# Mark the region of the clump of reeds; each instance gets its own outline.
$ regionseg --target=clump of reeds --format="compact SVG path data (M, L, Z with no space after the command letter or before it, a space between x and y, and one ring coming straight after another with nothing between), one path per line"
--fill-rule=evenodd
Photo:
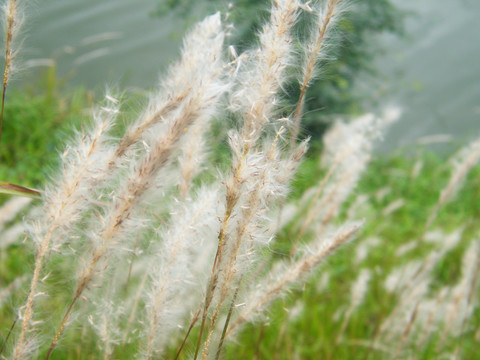
M270 17L260 32L258 45L254 48L228 59L224 47L225 30L220 14L211 15L195 26L185 39L179 61L173 64L158 89L150 97L146 107L120 137L114 136L122 101L112 94L107 94L104 103L94 111L92 123L84 127L61 155L62 165L42 194L42 212L26 221L29 239L35 246L35 262L25 302L18 310L20 322L4 355L11 359L50 358L65 337L65 333L79 327L78 353L87 334L93 336L105 359L112 358L134 343L137 358L153 359L167 357L173 347L176 358L182 357L187 347L194 359L220 359L225 342L233 338L244 324L258 320L273 301L307 278L321 262L357 234L364 221L336 222L341 208L353 190L369 160L374 142L388 124L399 116L397 109L379 117L369 114L346 123L337 121L324 138L325 148L321 166L327 170L324 176L297 204L285 204L291 181L308 147L308 140L297 141L305 96L320 60L324 58L332 29L344 8L342 0L330 0L304 3L298 0L273 0ZM213 180L201 178L202 169L216 167L208 163L209 131L211 123L229 116L238 121L226 134L232 158L226 171L217 170ZM337 345L343 342L352 315L364 299L372 272L363 270L351 290L351 299L336 339ZM292 220L297 222L289 227L291 256L279 262L268 252L282 226ZM286 84L300 64L300 94L291 113L286 113L283 106ZM314 16L315 23L303 44L295 36L300 16ZM439 258L432 255L431 264L421 269L416 267L418 288L408 290L413 300L425 287L424 277ZM408 308L411 322L406 326L396 356L408 339L421 304L417 302L414 309ZM66 286L62 289L47 279L57 266ZM473 275L462 283L464 293L471 294ZM64 306L60 315L49 310L59 303ZM468 262L466 273L474 275L473 262ZM398 204L386 211L386 216L399 208ZM396 322L394 314L383 325ZM463 175L468 166L460 166ZM298 48L305 49L299 57Z
M296 0L274 0L272 4L271 17L259 35L259 46L228 61L223 56L224 31L218 14L208 17L186 37L180 61L172 66L159 91L151 97L146 109L127 129L122 138L113 138L111 129L115 127L120 101L110 94L106 96L105 104L95 112L93 127L82 131L62 155L62 170L43 194L43 215L28 222L30 238L36 245L36 261L26 302L19 311L21 324L12 353L14 360L35 356L37 348L44 348L38 339L40 317L35 310L40 296L53 293L45 283L39 286L52 259L69 256L77 268L75 284L64 314L60 319L47 352L48 358L74 320L73 313L81 314L92 307L76 305L80 301L98 305L102 310L93 312L91 322L102 340L105 357L109 357L122 337L107 334L104 325L115 314L129 313L127 327L136 329L142 349L139 355L148 359L161 355L175 331L176 326L185 322L189 313L198 310L191 327L199 320L200 331L195 344L195 358L201 353L203 358L220 356L222 345L228 335L251 317L249 308L260 309L286 289L287 285L309 272L317 263L352 236L360 225L353 225L324 241L319 237L318 249L312 254L305 254L286 268L276 283L239 315L235 311L237 298L246 296L252 289L244 283L259 262L263 249L275 236L271 211L288 192L288 185L307 148L307 142L296 143L303 99L331 27L340 11L338 0L309 5ZM213 118L225 115L221 105L233 110L241 125L228 133L232 157L231 168L214 183L198 190L192 186L204 160L205 135ZM281 113L278 104L290 71L296 66L297 58L294 29L301 12L306 10L318 19L318 26L312 30L311 44L303 44L307 49L297 109L291 116ZM135 278L136 266L144 268L150 275L139 283L132 280L122 285L117 273L123 273L117 261L130 261L127 278ZM113 299L123 286L148 294L142 300L126 296L121 300ZM93 288L108 283L110 299L95 300ZM188 294L195 294L191 301L177 302ZM217 322L224 316L228 317L223 327ZM131 341L131 335L124 334L123 341ZM152 230L160 218L157 230Z

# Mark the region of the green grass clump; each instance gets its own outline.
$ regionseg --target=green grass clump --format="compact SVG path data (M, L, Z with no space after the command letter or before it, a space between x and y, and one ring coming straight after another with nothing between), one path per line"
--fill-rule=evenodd
M421 240L424 235L424 226L430 210L435 206L440 192L448 182L451 170L445 158L429 152L419 152L415 157L400 154L378 157L371 163L345 207L349 208L360 195L366 195L368 199L359 214L367 214L365 227L358 238L329 259L310 279L305 286L293 290L284 298L276 301L262 322L247 325L237 339L227 347L226 359L352 359L390 359L399 340L391 344L382 344L379 329L383 321L394 312L400 296L386 292L384 285L385 279L394 269L415 259L424 259L432 252L433 246ZM432 229L443 231L447 234L458 228L463 228L462 240L437 263L432 273L431 291L454 285L461 278L462 258L469 243L478 236L479 226L474 220L479 210L476 200L480 187L480 170L477 166L471 172L456 197L441 210ZM421 349L415 349L406 342L399 358L416 352L416 359L431 359L447 352L454 352L461 342L462 353L469 358L480 358L475 329L480 323L480 312L477 307L472 314L467 330L458 338L448 338L438 351L442 329L438 328ZM351 299L351 286L361 269L370 269L372 275L365 298L351 317L340 342L334 342L341 328L342 316ZM25 271L25 263L32 263L32 257L23 251L21 246L14 246L8 250L7 261L1 263L0 284L4 286ZM307 188L314 185L322 171L318 167L318 155L313 155L304 162L292 190L293 200ZM82 348L71 347L59 348L55 358L61 359L82 359L96 351L96 345L89 330L83 339ZM378 246L371 248L365 259L357 263L355 259L358 248L365 240L377 236L381 242ZM115 358L126 359L136 353L138 346L134 343L117 350ZM399 247L410 241L418 242L417 247L405 256L396 256ZM404 198L404 205L390 214L384 213L386 207L400 198ZM10 325L11 313L4 308L0 325L4 330ZM68 343L77 341L79 334L73 333L63 340ZM319 286L325 273L330 274L327 287ZM418 175L413 172L414 164L419 162L423 164ZM50 282L60 281L57 277L53 266ZM288 248L279 247L284 252L276 255L288 257ZM343 222L347 217L346 210L338 219ZM41 178L40 174L34 174L31 179ZM169 353L173 358L176 347ZM422 334L413 334L417 339ZM288 240L280 237L279 242ZM56 262L60 268L66 267ZM375 338L378 342L372 347Z
M228 350L228 359L358 359L391 359L401 338L396 338L390 343L382 344L379 334L379 326L395 309L401 295L392 295L385 290L384 281L394 269L415 259L424 260L435 247L422 240L425 223L438 198L440 192L448 182L451 169L445 158L439 155L425 151L419 151L415 156L399 153L375 158L362 178L354 194L346 204L346 209L361 195L368 195L368 200L358 215L366 217L366 224L359 237L330 258L309 280L309 284L292 292L285 298L277 301L263 322L247 326L237 340L238 345L231 345ZM471 172L456 197L441 210L432 230L440 230L447 234L458 228L464 229L460 242L437 263L431 275L431 292L456 284L461 276L462 258L471 241L477 238L480 228L474 219L478 217L478 195L480 188L480 169L477 165ZM415 354L415 359L432 359L455 350L460 345L464 358L480 358L477 330L480 323L480 312L477 306L473 313L466 330L461 336L449 338L444 344L440 344L442 327L437 328L422 348L416 348L407 342L402 348L398 358L405 358L406 354ZM351 299L351 286L361 269L370 269L372 275L364 301L354 312L346 328L341 342L336 344L335 340L341 328L342 316ZM376 236L381 241L379 245L370 249L365 259L357 264L356 255L361 243ZM310 158L302 166L298 174L313 174L318 171L318 158ZM404 198L404 205L392 213L385 216L384 211L387 206L399 198ZM297 179L296 186L306 188L315 184L315 178L307 175ZM403 256L395 255L399 248L406 243L412 241L418 243L415 248ZM413 169L416 162L423 163L419 176L414 176ZM327 273L329 277L328 287L320 288L322 277ZM376 348L372 348L374 338L378 337ZM420 338L422 334L412 334L412 338ZM297 307L295 314L290 309Z
M52 169L58 165L59 160L59 152L63 150L66 140L72 136L74 128L79 129L88 117L84 110L91 105L91 96L84 89L77 89L71 94L63 90L60 80L56 79L55 68L51 66L39 84L35 84L33 88L42 90L22 90L11 88L5 104L5 115L3 127L3 133L0 145L0 180L28 187L41 187L45 182Z

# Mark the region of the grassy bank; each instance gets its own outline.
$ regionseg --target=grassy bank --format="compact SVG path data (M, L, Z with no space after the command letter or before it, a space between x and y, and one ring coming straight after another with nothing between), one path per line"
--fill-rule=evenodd
M478 239L480 207L478 202L480 189L480 167L474 167L455 198L442 208L431 228L424 232L426 222L451 174L451 166L446 157L419 150L415 156L398 153L374 158L345 207L338 221L342 222L349 218L364 218L366 223L358 238L331 257L320 267L304 286L294 289L283 298L275 302L263 319L248 326L227 346L226 359L405 359L410 358L421 359L446 358L455 353L461 358L480 358L478 347L480 316L477 285L471 303L447 303L448 295L464 278L465 254L473 240ZM0 288L5 289L24 273L29 274L33 259L24 249L30 245L17 243L1 251ZM89 358L98 351L96 337L92 330L79 328L71 333L65 341L74 343L58 349L57 359ZM298 196L314 184L322 173L318 166L319 156L312 156L301 165L292 194L292 202L298 201ZM0 326L4 335L10 325L18 302L23 298L25 283L0 302L2 306ZM293 230L287 226L272 249L277 258L289 258ZM115 358L128 358L136 353L138 344L133 342L115 352ZM473 309L460 330L450 323L470 307ZM362 272L369 275L363 290L358 288L359 276ZM392 290L391 279L403 273L403 279ZM174 346L169 356L173 358L178 346ZM78 347L79 335L82 339L82 352ZM62 300L57 299L57 306L62 307ZM357 281L357 290L352 289Z
M89 117L88 109L92 106L93 96L84 89L66 91L62 85L62 81L57 78L55 67L50 67L36 83L22 89L12 87L7 95L2 140L0 144L0 180L9 182L29 187L41 187L52 172L59 164L59 152L63 150L67 140L73 136L74 129L80 129Z
M297 289L275 304L264 320L248 327L237 340L240 345L229 347L229 359L393 359L447 359L453 354L463 359L478 358L480 354L477 344L479 340L480 310L478 306L478 283L472 300L477 305L467 320L462 331L453 336L452 315L455 320L472 304L458 303L456 311L445 305L440 298L462 280L462 268L466 267L464 256L473 240L478 240L479 225L477 220L479 216L480 168L475 168L468 177L458 195L441 210L431 229L424 233L425 224L450 176L451 168L446 158L420 150L416 156L404 156L400 153L374 159L350 200L355 209L352 216L366 218L365 227L357 239L323 264L306 286ZM357 289L358 301L350 315L346 315L354 297L352 288L361 272L369 271L369 280L364 289ZM387 290L386 285L387 279L392 280L400 269L404 270L404 278L396 290ZM458 241L446 250L442 250L454 233L458 231ZM308 162L315 163L318 159L308 159L303 174L314 174ZM422 265L429 268L419 279L411 269L421 270ZM303 186L313 179L306 175L297 182ZM390 328L382 328L393 314L396 320L391 320ZM416 308L415 319L408 325ZM404 304L405 297L409 297L409 304ZM284 240L288 243L288 230ZM289 256L282 247L283 255ZM434 259L433 254L442 254Z

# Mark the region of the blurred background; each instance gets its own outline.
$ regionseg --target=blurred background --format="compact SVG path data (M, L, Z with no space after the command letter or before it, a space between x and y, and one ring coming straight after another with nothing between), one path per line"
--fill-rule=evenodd
M340 60L326 65L322 76L309 96L306 132L321 132L325 122L334 114L353 114L376 109L394 103L404 110L402 121L396 123L382 147L392 149L414 143L449 143L452 139L466 141L478 134L480 111L480 23L476 15L480 13L480 2L475 0L452 1L448 0L369 0L361 2L351 1L351 8L341 30L345 32L332 54ZM267 15L268 1L238 0L232 2L233 8L224 0L181 1L159 0L45 0L28 10L26 37L22 52L25 66L32 71L23 71L15 85L20 86L32 81L32 72L55 63L58 77L65 80L69 87L79 86L102 91L106 84L145 89L154 87L158 82L159 76L170 62L178 57L182 36L194 22L217 10L231 13L229 20L235 24L229 43L241 49L251 42L258 24Z

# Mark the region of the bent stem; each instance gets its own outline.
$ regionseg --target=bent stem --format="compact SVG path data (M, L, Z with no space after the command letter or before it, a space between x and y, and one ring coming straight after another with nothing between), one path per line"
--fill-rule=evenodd
M236 187L229 192L227 188L227 205L221 229L218 236L218 245L207 290L205 298L205 303L202 315L202 320L199 337L197 342L194 359L195 360L197 359L206 320L207 315L214 293L218 281L217 266L221 263L221 259L223 252L224 244L227 228L235 206L238 202L241 183L239 177L242 170L242 164L250 149L247 143L246 144L240 160L235 168L233 172L233 177Z
M34 298L38 282L39 282L41 270L43 269L43 262L50 243L51 237L56 229L56 227L52 227L50 232L46 235L45 240L40 246L35 264L35 268L34 271L28 296L27 295L26 307L25 312L23 316L23 322L22 327L17 344L14 351L14 359L20 359L23 355L25 338L29 325L31 318L32 320L33 312Z
M7 79L8 75L7 74L8 70L6 66L5 67L5 73L3 83L2 99L0 117L0 140L1 140L3 124L4 112L5 98L6 94L6 90L8 78Z
M225 233L221 230L219 237L219 243L215 257L214 263L212 268L212 272L207 291L205 300L205 304L203 308L202 316L202 320L200 328L200 333L197 341L194 359L195 360L197 359L205 326L206 319L211 301L213 297L213 293L215 289L217 281L215 275L216 266L218 262L220 252L223 245L223 236L221 235ZM188 332L186 336L188 338Z
M0 349L0 357L3 352L5 348L10 336L13 331L14 327L15 327L17 322L19 318L19 317L18 313L17 315L11 326L7 335L4 342L3 343L1 348Z
M18 32L18 29L21 24L21 19L19 14L17 0L10 0L6 6L5 4L6 27L5 38L5 61L3 81L2 101L0 113L0 139L1 141L3 123L4 113L4 108L6 92L6 88L9 80L12 64L14 57L15 53L12 47L14 38Z
M78 299L81 293L77 293L77 294L73 299L68 308L61 322L53 339L48 352L44 360L48 360L53 350L55 349L62 334L67 320L68 320L69 316L70 313L74 305Z
M303 114L304 102L306 91L312 79L319 52L321 51L324 41L327 36L328 29L331 22L335 15L335 9L342 0L329 0L325 16L321 21L320 27L314 42L315 43L310 45L310 49L304 71L304 75L299 98L293 116L293 128L290 140L290 149L292 149L297 140L300 127L300 122Z
M191 331L196 323L199 317L200 313L201 310L199 309L194 316L188 330L186 335L176 355L174 360L178 360L179 357L181 352L182 351L185 344Z
M216 353L215 360L219 360L221 352L221 350L223 346L231 316L233 312L233 309L235 305L238 294L243 277L243 273L239 280L239 282L234 294L225 323Z

